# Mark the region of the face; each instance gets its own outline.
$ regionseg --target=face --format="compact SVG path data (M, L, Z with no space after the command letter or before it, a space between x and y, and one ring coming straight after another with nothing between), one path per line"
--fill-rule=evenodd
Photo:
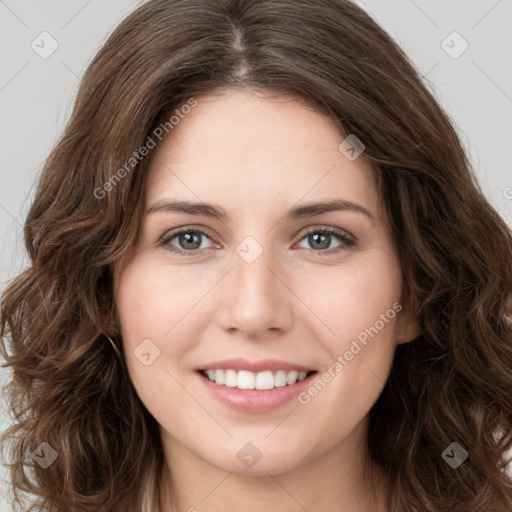
M147 211L138 242L116 271L115 296L128 372L141 400L160 425L164 446L227 471L256 474L285 472L332 453L349 454L362 443L368 412L379 396L390 371L396 345L414 338L413 322L401 304L402 275L379 204L376 185L364 153L355 160L338 148L345 137L322 115L291 97L264 98L261 93L225 91L221 94L197 98L198 103L155 149L149 172L146 197ZM328 202L337 209L311 206Z

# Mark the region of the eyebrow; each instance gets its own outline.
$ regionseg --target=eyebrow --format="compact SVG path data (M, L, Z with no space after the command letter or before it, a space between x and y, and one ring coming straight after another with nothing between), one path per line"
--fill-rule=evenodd
M313 217L325 213L336 211L350 211L362 214L368 218L374 226L376 217L365 207L357 203L342 199L332 199L326 201L310 203L290 209L285 215L286 218L293 219L299 219ZM210 204L198 202L184 201L176 201L164 199L155 202L148 208L146 213L149 215L157 212L174 212L207 217L223 221L227 220L228 216L225 210L220 207Z

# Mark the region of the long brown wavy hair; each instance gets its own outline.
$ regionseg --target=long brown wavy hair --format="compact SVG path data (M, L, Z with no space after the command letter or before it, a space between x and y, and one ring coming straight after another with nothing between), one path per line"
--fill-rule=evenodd
M403 51L363 10L347 0L152 0L139 7L118 26L90 64L81 83L70 119L44 166L24 228L24 238L31 265L8 284L1 298L1 352L13 376L6 388L12 424L2 436L2 448L7 452L13 491L13 505L25 511L157 511L163 457L158 425L135 393L124 363L104 336L110 332L119 346L117 315L113 298L114 266L136 241L144 214L145 183L152 154L132 160L160 123L192 98L228 88L250 88L291 95L304 100L339 125L340 138L354 133L365 145L390 222L390 232L403 273L406 304L414 305L421 332L414 341L397 347L392 371L381 395L370 412L368 451L392 482L390 511L512 511L512 481L506 473L504 452L512 447L512 231L486 200L453 125ZM469 454L460 466L453 469L441 455L455 441ZM33 456L47 442L59 457L44 469Z

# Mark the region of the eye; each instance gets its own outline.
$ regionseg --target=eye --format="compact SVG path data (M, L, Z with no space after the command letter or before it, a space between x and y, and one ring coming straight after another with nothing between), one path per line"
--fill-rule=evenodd
M167 247L173 253L188 255L193 254L197 251L202 252L199 250L205 248L202 243L204 238L209 238L207 233L204 230L196 228L193 229L189 228L185 228L170 233L166 235L160 240L160 244ZM170 243L176 238L179 246L178 249Z
M355 239L341 230L329 228L314 228L303 234L301 240L306 240L312 247L309 251L323 256L327 256L347 249L355 245ZM183 228L164 235L159 243L164 246L170 251L177 254L186 255L193 255L208 247L203 245L204 239L210 239L209 235L205 230L197 228ZM334 248L330 247L333 238L338 239L341 243ZM176 239L177 246L172 243Z
M355 245L355 239L338 229L322 228L315 228L309 230L302 236L301 240L306 240L312 247L311 251L322 256L327 256L347 249ZM336 247L330 248L331 243L333 238L336 238L342 242Z

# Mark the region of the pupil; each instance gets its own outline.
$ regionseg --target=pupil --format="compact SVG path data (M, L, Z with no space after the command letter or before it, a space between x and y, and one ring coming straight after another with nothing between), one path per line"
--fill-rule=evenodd
M313 246L318 243L322 246L316 248L326 248L330 245L328 244L330 235L326 235L321 233L317 233L317 234L312 235L313 241ZM317 239L320 237L323 237L324 239L324 243L320 242L319 243ZM327 244L325 243L326 241L327 243Z
M189 247L188 244L190 244L194 245L193 239L195 236L198 240L199 238L199 234L183 233L180 238L180 243L186 248L191 249L195 249L198 247ZM197 245L197 239L195 244Z

